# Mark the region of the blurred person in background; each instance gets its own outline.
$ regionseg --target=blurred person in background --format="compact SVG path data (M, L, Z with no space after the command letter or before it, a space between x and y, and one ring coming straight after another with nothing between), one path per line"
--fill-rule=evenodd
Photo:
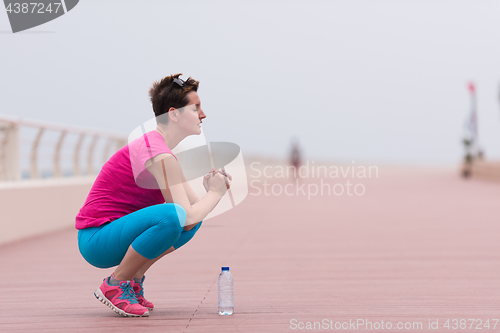
M292 141L292 146L290 152L290 165L292 166L293 170L293 175L295 179L300 179L299 169L301 165L302 161L301 160L301 154L297 139L295 137Z

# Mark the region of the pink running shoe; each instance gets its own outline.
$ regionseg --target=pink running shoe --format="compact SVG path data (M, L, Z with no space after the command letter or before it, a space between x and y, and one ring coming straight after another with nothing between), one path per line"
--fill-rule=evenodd
M142 281L139 283L132 281L132 284L135 295L139 303L140 304L145 307L149 310L153 310L154 308L154 304L144 298L144 292L143 283L145 279L145 276L143 276Z
M94 294L96 298L120 315L127 317L138 317L149 316L149 312L148 309L139 304L134 292L130 281L120 281L119 286L113 286L108 283L109 277L104 279L102 285L96 290Z

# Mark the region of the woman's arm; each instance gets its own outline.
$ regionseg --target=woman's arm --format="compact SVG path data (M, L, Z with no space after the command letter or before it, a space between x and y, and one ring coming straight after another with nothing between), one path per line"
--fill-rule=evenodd
M204 219L215 207L227 190L224 176L219 173L213 173L208 181L209 187L207 194L202 199L191 201L197 197L190 187L187 192L184 184L187 183L177 160L171 154L161 154L146 162L145 166L154 176L158 183L166 202L176 203L183 207L186 212L186 221L185 226L198 223ZM191 189L192 193L189 193Z
M183 185L186 193L191 204L192 205L198 201L201 200L192 188L186 179L184 173L183 175L182 169L181 169Z

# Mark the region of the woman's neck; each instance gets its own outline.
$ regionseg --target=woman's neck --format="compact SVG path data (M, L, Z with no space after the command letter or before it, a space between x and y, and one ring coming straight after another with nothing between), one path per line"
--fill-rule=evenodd
M173 150L179 143L181 141L186 137L183 135L170 126L166 125L167 126L158 124L155 130L160 133L163 137L166 144L170 150Z

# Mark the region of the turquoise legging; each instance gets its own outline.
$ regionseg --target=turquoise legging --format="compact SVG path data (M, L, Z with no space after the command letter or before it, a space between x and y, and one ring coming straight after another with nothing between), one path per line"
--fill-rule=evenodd
M201 226L202 222L198 223L195 227L188 231L183 230L186 218L186 212L179 204L166 203L148 207L129 214L104 225L78 230L78 243L80 252L87 262L94 266L101 268L107 268L119 265L130 245L141 255L149 259L154 259L173 246L176 250L189 241Z

